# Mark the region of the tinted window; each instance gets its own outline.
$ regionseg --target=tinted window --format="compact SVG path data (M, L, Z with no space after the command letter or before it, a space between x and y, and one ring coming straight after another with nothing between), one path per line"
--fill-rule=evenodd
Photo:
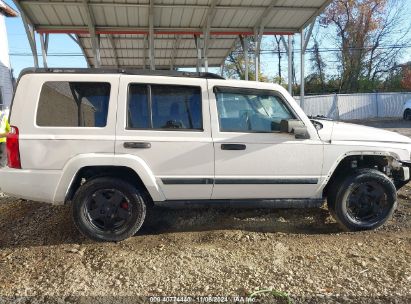
M43 86L41 91L37 114L37 125L42 126L69 127L105 127L107 123L107 119L110 90L110 83L86 82L70 82L60 81L58 82L46 82Z
M127 128L145 129L149 128L156 129L169 129L202 130L202 116L201 89L198 87L166 85L153 85L131 84L129 90L128 114L127 123Z
M220 131L231 132L276 132L280 131L280 124L281 120L294 118L294 116L279 97L263 91L242 91L236 92L231 89L224 92L224 89L216 91L217 104L220 127Z
M149 103L148 102L148 87L145 85L130 85L129 90L129 101L128 105L127 126L129 128L145 129L150 127Z

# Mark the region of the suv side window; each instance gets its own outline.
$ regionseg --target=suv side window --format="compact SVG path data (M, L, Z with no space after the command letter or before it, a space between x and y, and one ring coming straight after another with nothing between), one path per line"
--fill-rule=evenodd
M101 82L78 82L56 81L51 81L43 84L40 95L37 112L36 122L38 126L47 127L105 127L107 123L107 118L110 93L110 84Z
M170 85L144 84L130 84L129 89L127 116L127 129L143 129L172 130L180 129L181 130L203 130L202 112L201 87Z
M280 122L284 119L293 119L295 116L286 105L281 98L271 91L249 89L221 87L215 87L214 89L216 96L220 128L221 132L259 132L263 133L276 132L280 132Z

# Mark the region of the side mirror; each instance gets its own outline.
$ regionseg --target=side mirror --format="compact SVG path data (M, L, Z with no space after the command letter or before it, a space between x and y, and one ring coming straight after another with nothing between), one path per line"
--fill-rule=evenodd
M295 138L298 139L310 139L310 136L306 127L305 126L303 127L299 127L294 129Z
M288 120L281 120L280 125L280 132L285 133L294 133L294 129L302 127L305 127L302 121L295 119L290 119Z
M280 125L280 131L283 133L290 133L290 134L294 133L296 139L309 139L310 137L306 127L303 123L302 121L295 119L291 119L289 120L281 120Z

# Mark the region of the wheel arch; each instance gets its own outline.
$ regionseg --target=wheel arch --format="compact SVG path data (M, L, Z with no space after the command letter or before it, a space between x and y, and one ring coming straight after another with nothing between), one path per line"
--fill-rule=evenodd
M365 168L376 169L381 172L385 174L391 174L386 170L391 170L394 162L398 159L398 156L391 153L385 152L353 152L344 154L335 164L328 174L326 180L325 178L322 194L324 198L328 196L329 191L331 187L340 177L353 171L357 169Z
M94 154L92 155L80 155L70 160L64 167L62 171L62 175L58 184L54 197L54 202L61 203L65 203L69 202L78 188L85 180L97 177L108 176L120 178L130 182L135 185L144 189L153 201L164 201L165 197L153 173L145 162L140 158L129 155L106 155Z

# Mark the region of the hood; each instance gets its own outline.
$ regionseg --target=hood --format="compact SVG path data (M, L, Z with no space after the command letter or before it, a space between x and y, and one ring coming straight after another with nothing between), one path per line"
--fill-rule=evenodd
M411 144L411 138L402 135L395 132L388 131L376 128L359 125L355 124L322 120L316 120L323 125L322 129L318 131L321 140L326 141L351 141L374 142L400 143L404 143Z

